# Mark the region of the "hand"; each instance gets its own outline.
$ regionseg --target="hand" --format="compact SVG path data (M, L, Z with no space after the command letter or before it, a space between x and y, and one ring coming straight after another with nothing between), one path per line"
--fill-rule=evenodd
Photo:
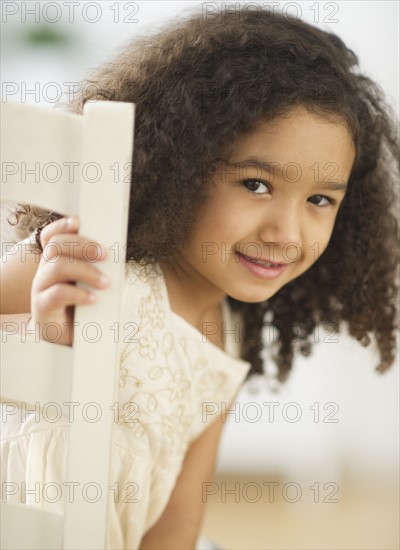
M99 289L106 288L109 284L108 280L101 281L102 272L91 263L103 260L107 257L107 250L99 244L77 234L79 222L77 217L59 219L44 227L40 235L40 240L43 251L38 268L32 283L31 294L31 317L27 328L39 330L40 338L55 343L72 346L73 342L73 323L75 305L89 305L95 302L97 295L75 285L78 280ZM45 328L47 323L53 323L49 327ZM68 225L68 220L72 220L72 224Z

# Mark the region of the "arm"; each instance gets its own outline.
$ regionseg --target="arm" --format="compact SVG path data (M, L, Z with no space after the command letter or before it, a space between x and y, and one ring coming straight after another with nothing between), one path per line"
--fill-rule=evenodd
M10 317L15 315L16 320L20 317L15 314L28 314L31 310L31 292L32 282L38 268L40 259L40 254L34 250L31 246L21 242L12 254L6 254L2 256L0 266L1 293L0 308L0 312L1 316L10 316L9 320L15 320Z
M191 444L185 458L182 469L169 502L158 522L146 533L141 542L140 550L173 549L194 549L200 530L204 510L203 497L203 483L212 480L214 475L218 446L222 429L225 424L225 418L219 415L205 431Z
M83 283L99 290L108 287L109 280L100 269L91 264L95 261L103 261L108 255L106 247L78 233L80 219L76 216L55 220L44 227L40 235L40 243L44 253L40 253L31 243L22 241L6 257L2 257L3 301L0 314L11 314L31 312L32 317L28 324L28 330L32 330L41 339L62 345L72 346L74 333L71 329L76 305L89 305L97 299L91 288L87 289L76 283ZM56 324L57 334L57 342L43 330L50 323ZM86 255L85 250L88 243L96 245L96 251ZM16 318L16 327L11 325L14 334L23 329ZM73 252L68 245L72 235L76 238ZM57 245L57 253L48 250L52 244ZM68 237L68 241L62 240Z
M1 292L0 293L0 329L6 332L10 330L13 335L20 332L23 325L27 326L31 316L31 292L32 282L37 270L40 259L40 254L24 242L17 244L12 254L6 254L1 258L0 269ZM17 332L14 331L15 323L17 326Z

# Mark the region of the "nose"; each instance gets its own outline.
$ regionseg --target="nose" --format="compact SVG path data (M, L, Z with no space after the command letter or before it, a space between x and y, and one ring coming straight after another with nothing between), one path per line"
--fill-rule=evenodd
M273 251L274 259L289 262L298 261L302 255L302 218L301 213L296 205L287 204L280 206L277 204L274 209L269 209L268 213L263 220L260 226L258 237L262 241L266 256Z

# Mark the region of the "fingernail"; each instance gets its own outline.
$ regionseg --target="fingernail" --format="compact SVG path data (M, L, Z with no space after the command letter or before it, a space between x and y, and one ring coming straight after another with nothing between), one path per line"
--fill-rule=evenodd
M101 275L98 280L99 284L104 287L108 285L109 284L109 280L106 276L102 275Z
M75 218L71 217L67 217L65 223L66 227L69 229L75 226Z

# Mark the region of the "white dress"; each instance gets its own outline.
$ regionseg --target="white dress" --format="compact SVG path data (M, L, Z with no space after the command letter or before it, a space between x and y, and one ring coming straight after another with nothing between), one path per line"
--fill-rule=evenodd
M126 323L136 323L135 331L130 330L130 341L121 345L118 400L119 415L113 429L111 489L109 495L108 549L137 549L145 533L157 522L165 508L173 490L189 445L211 424L217 415L203 415L203 408L208 401L219 410L222 402L228 406L239 390L250 368L250 363L239 358L238 329L239 318L232 312L226 298L223 304L223 318L226 330L225 351L210 342L193 326L171 310L165 280L158 264L150 268L154 278L138 262L129 262L126 267L121 328ZM51 481L63 486L67 429L65 420L60 420L55 424L31 414L22 422L20 415L8 416L6 423L2 423L1 456L1 482L26 482L26 489L32 489L37 482L41 488ZM63 497L55 503L29 492L26 496L26 504L38 505L54 511L63 509ZM7 501L20 502L21 490Z

